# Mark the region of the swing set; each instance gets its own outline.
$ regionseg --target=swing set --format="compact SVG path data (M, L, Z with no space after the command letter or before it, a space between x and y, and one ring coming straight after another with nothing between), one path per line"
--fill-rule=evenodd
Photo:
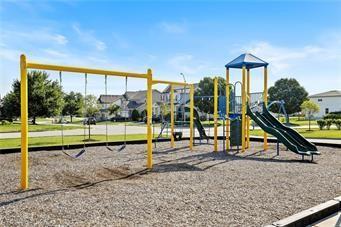
M62 84L62 72L77 73L83 73L85 76L85 88L84 93L87 94L87 78L88 74L92 74L102 76L104 76L106 82L108 76L122 77L126 77L126 90L127 88L127 78L137 78L146 80L147 94L147 127L146 131L147 135L147 168L151 169L153 164L152 151L152 129L151 125L152 117L152 70L148 69L146 73L142 73L124 72L118 71L97 69L67 66L46 64L43 64L27 61L25 54L20 56L21 92L21 163L21 189L27 189L29 184L29 180L28 176L29 172L28 167L29 162L28 159L28 87L27 70L31 69L55 71L59 72L60 80L60 84ZM77 158L86 152L85 134L86 126L84 126L84 138L83 149L75 155L68 154L64 149L64 139L63 126L61 126L62 140L63 145L62 148L63 153L73 158ZM109 150L108 139L106 135L106 146ZM125 148L126 142L125 143L119 150L123 150ZM125 125L125 135L126 133L126 123ZM63 118L61 115L62 122L63 124ZM85 108L87 103L85 102ZM107 91L107 84L106 89ZM107 128L106 133L107 135Z

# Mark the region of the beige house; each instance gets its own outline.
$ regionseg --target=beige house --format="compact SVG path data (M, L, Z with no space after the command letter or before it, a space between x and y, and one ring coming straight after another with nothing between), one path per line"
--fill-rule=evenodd
M137 110L141 115L146 108L146 98L147 94L146 90L141 90L139 91L128 91L122 95L100 95L98 100L101 106L100 115L101 119L108 119L114 117L125 117L130 118L133 110ZM154 88L152 92L153 96L153 115L159 115L160 113L161 96L161 92L155 89ZM120 107L120 109L116 116L109 116L107 109L112 103Z

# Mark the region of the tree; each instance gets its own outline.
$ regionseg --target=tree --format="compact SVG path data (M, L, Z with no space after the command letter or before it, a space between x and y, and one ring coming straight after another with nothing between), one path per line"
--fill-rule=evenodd
M55 116L61 113L63 103L62 94L62 90L57 81L53 81L48 79L48 74L43 71L30 71L27 76L28 80L28 114L31 119L32 117L32 123L36 125L36 117L48 117ZM20 116L20 81L15 80L12 85L12 90L5 96L1 112L4 113L6 118L12 118Z
M135 108L132 112L132 120L134 121L138 121L140 117L140 114L139 113Z
M99 112L100 108L100 106L96 97L97 96L91 95L87 95L85 99L85 113L86 117L95 117L95 115Z
M65 94L64 96L64 100L63 115L68 115L70 116L70 120L72 123L72 117L76 115L81 115L82 113L83 106L84 102L84 99L81 93L76 93L72 91L68 94Z
M15 118L19 116L20 116L20 99L18 99L20 95L17 95L12 91L5 95L1 101L0 109L0 113L1 119L5 119L11 121Z
M208 77L204 77L199 83L198 85L198 89L196 90L194 95L197 96L213 96L214 90L214 82L213 78ZM195 106L196 106L202 111L206 113L213 113L214 109L214 105L213 98L210 99L206 98L201 99L199 98L195 100ZM226 84L225 79L221 77L218 77L218 83L219 95L225 96L225 92Z
M301 110L300 107L303 102L308 99L307 98L308 94L304 88L304 87L300 86L299 82L295 79L291 78L283 78L281 79L276 81L274 85L268 89L269 99L270 102L280 100L284 100L284 101L286 105L286 110L287 114L290 114L298 112ZM274 104L272 109L271 107L271 111L275 112L279 111L278 107Z
M319 108L320 109L318 105L314 102L310 100L306 100L308 101L304 101L301 105L302 112L306 114L308 116L309 124L309 132L311 129L310 125L311 118L315 112L316 113L319 112Z
M108 107L109 115L114 115L115 117L120 109L120 106L116 105L117 104L113 104Z

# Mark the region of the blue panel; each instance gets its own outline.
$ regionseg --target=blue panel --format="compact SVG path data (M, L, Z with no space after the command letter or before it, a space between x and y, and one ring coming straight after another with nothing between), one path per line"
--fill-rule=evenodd
M224 96L219 96L218 99L218 106L219 116L221 117L225 117L226 113L226 97Z

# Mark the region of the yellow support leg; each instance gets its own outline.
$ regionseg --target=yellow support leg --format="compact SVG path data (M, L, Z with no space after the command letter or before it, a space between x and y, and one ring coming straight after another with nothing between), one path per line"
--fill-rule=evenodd
M251 99L250 94L250 69L248 69L247 72L247 93L248 99L247 101L250 106ZM247 123L246 121L247 127L246 126L247 130L247 134L246 132L247 138L247 145L246 145L248 149L250 146L250 116L247 116Z
M26 189L27 189L29 184L28 179L28 95L27 82L28 84L27 75L26 55L21 55L20 60L21 82L21 116L21 189L25 190Z
M242 71L242 150L240 151L245 152L246 147L245 138L245 129L246 124L245 120L246 120L245 116L246 110L246 92L245 88L246 80L246 70L245 66L243 66Z
M229 114L230 96L229 77L229 70L227 67L226 72L226 124L225 128L226 126L225 132L226 130L226 146L227 152L230 148L230 125Z
M218 117L218 79L216 76L214 79L214 151L217 152L218 150Z
M190 88L190 142L189 147L191 151L193 150L193 146L194 138L193 139L194 131L194 85L191 85Z
M152 70L150 69L148 69L147 74L148 75L147 82L147 168L151 169L153 165L153 161L152 135L152 125L151 127L152 119Z
M170 115L171 119L170 118L171 122L171 147L173 148L175 147L174 138L174 90L173 85L170 85L170 111L171 111Z
M264 70L264 89L263 98L265 106L267 106L267 102L268 90L267 85L268 77L267 68L265 65ZM267 137L267 133L265 131L264 133L264 138L263 149L266 150L268 149Z

